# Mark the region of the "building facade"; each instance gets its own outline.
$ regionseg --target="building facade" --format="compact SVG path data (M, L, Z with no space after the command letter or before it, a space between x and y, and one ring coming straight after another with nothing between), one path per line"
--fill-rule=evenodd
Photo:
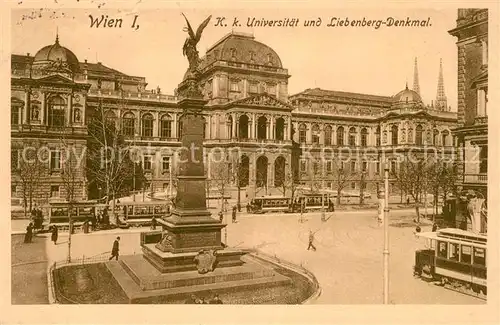
M453 141L450 130L456 125L456 115L447 106L443 87L438 86L436 105L425 105L419 94L417 64L413 90L405 88L393 96L381 96L316 89L308 89L292 96L288 95L288 81L290 77L279 56L272 48L255 40L253 35L232 32L208 49L200 66L206 105L204 146L208 178L221 177L219 160L223 157L225 162L223 173L228 175L228 185L244 188L248 197L270 194L291 178L305 185L334 188L335 172L342 168L350 171L349 189L375 191L385 160L390 160L391 169L395 172L401 159L407 152L431 150L443 156L453 155ZM38 51L36 55L12 55L11 135L12 139L12 196L22 197L23 188L19 165L19 148L30 139L38 139L57 150L59 140L63 133L65 141L73 141L84 150L86 140L88 117L101 109L107 120L114 122L129 144L140 148L143 168L152 190L170 189L175 181L177 151L180 147L181 115L176 95L165 95L159 88L148 90L145 78L128 75L99 63L80 62L70 50L60 45L57 38L55 43ZM64 196L55 189L61 181L61 175L49 162L50 172L42 181L37 199L42 201L54 196ZM86 197L87 181L82 173L80 182L80 198Z
M461 176L458 183L459 188L468 201L473 197L485 200L481 208L484 220L486 215L488 156L488 9L458 9L457 26L448 32L457 39L458 61L458 127L453 130L459 155ZM457 221L465 221L468 209L462 201L462 208L457 208Z

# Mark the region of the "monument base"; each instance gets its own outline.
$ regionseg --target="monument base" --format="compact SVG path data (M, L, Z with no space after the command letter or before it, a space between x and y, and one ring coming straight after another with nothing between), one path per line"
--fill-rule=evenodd
M199 297L209 297L215 293L222 295L239 291L252 291L262 288L284 287L292 284L291 279L276 272L270 267L257 262L252 259L244 257L244 265L218 268L211 272L204 274L200 274L196 271L188 271L169 273L163 273L141 255L122 256L120 262L112 261L106 263L108 269L124 291L130 303L140 304L163 303L182 303L193 294Z
M143 244L142 249L144 254L144 258L162 273L167 273L183 271L193 271L197 269L194 259L198 252L173 253L171 252L164 252L157 248L155 244ZM245 263L240 259L245 253L239 250L227 249L217 251L217 263L216 268L230 267L243 265Z

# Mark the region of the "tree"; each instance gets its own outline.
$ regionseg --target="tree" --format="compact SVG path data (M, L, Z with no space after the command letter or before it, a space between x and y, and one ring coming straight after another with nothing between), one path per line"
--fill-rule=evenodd
M69 228L67 261L71 263L71 247L73 227L74 227L72 218L73 208L76 202L76 190L82 186L81 181L83 177L82 171L84 166L78 165L85 160L78 160L76 156L76 146L62 137L61 140L61 153L60 157L61 161L61 177L64 189L66 202L68 203L68 216ZM79 173L82 173L79 178Z
M210 182L217 190L219 196L220 194L221 204L221 210L224 203L224 197L227 189L230 183L232 178L231 174L232 172L229 167L229 165L226 160L218 162L210 162L210 171L211 173Z
M249 170L248 165L244 165L239 159L236 164L236 184L238 193L237 194L237 203L238 211L241 211L241 188L248 185L248 179L247 175L249 175Z
M101 102L99 105L90 115L90 120L87 127L89 138L88 140L87 167L86 171L89 182L89 197L97 197L97 188L104 188L106 200L114 199L118 195L123 194L132 189L143 188L145 178L142 166L137 164L134 166L131 155L133 148L127 144L116 120L110 117L109 112L105 112Z
M283 196L286 196L289 191L290 193L291 202L294 202L293 201L298 188L298 185L296 181L293 176L292 172L290 171L286 173L283 181L282 182L278 182L278 188L283 194Z
M334 160L333 165L333 176L334 182L337 192L337 205L340 205L341 200L342 192L352 180L354 175L355 171L351 171L349 168L345 168L344 163L340 160Z
M415 157L409 157L405 161L401 162L399 168L396 172L392 173L397 182L413 199L415 203L415 208L417 216L417 222L420 222L420 216L419 205L421 202L421 197L428 183L428 176L434 167L432 163Z
M15 170L19 177L20 183L22 188L22 192L24 204L24 210L25 218L27 215L27 210L32 211L33 207L33 202L35 194L37 193L41 186L41 180L46 174L48 170L47 165L44 161L47 157L39 157L37 153L41 153L42 144L38 141L32 141L24 144L24 148L20 154L18 150L14 153L18 155L16 161L20 162ZM11 166L15 168L17 166Z

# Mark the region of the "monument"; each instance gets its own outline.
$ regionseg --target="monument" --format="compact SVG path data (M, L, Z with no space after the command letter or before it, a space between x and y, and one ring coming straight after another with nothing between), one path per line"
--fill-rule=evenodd
M249 256L244 251L225 247L221 242L221 229L227 226L219 220L212 217L206 206L206 179L204 174L203 151L203 109L206 102L203 97L200 85L199 54L196 46L204 29L210 21L211 15L200 25L195 34L187 18L185 31L189 34L183 46L183 54L188 58L189 66L178 88L179 104L183 112L181 118L182 125L180 163L177 192L171 215L157 221L162 226L162 231L149 231L141 234L142 255L124 256L117 262L107 262L108 268L128 297L130 303L174 303L195 293L200 294L211 292L239 294L239 302L254 298L247 292L254 290L270 290L279 296L278 291L292 284L291 279L277 272L271 267Z

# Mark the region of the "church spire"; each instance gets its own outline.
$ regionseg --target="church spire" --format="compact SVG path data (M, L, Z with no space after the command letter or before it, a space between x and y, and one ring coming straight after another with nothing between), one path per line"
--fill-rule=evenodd
M440 59L440 65L439 72L437 89L436 102L436 107L437 109L447 111L448 109L447 103L447 99L445 94L444 83L443 73L442 64L442 59Z
M59 44L59 38L58 31L58 27L56 27L56 37L55 44Z
M418 75L418 71L417 58L415 58L414 64L414 68L413 85L413 89L416 93L420 95L419 79Z

